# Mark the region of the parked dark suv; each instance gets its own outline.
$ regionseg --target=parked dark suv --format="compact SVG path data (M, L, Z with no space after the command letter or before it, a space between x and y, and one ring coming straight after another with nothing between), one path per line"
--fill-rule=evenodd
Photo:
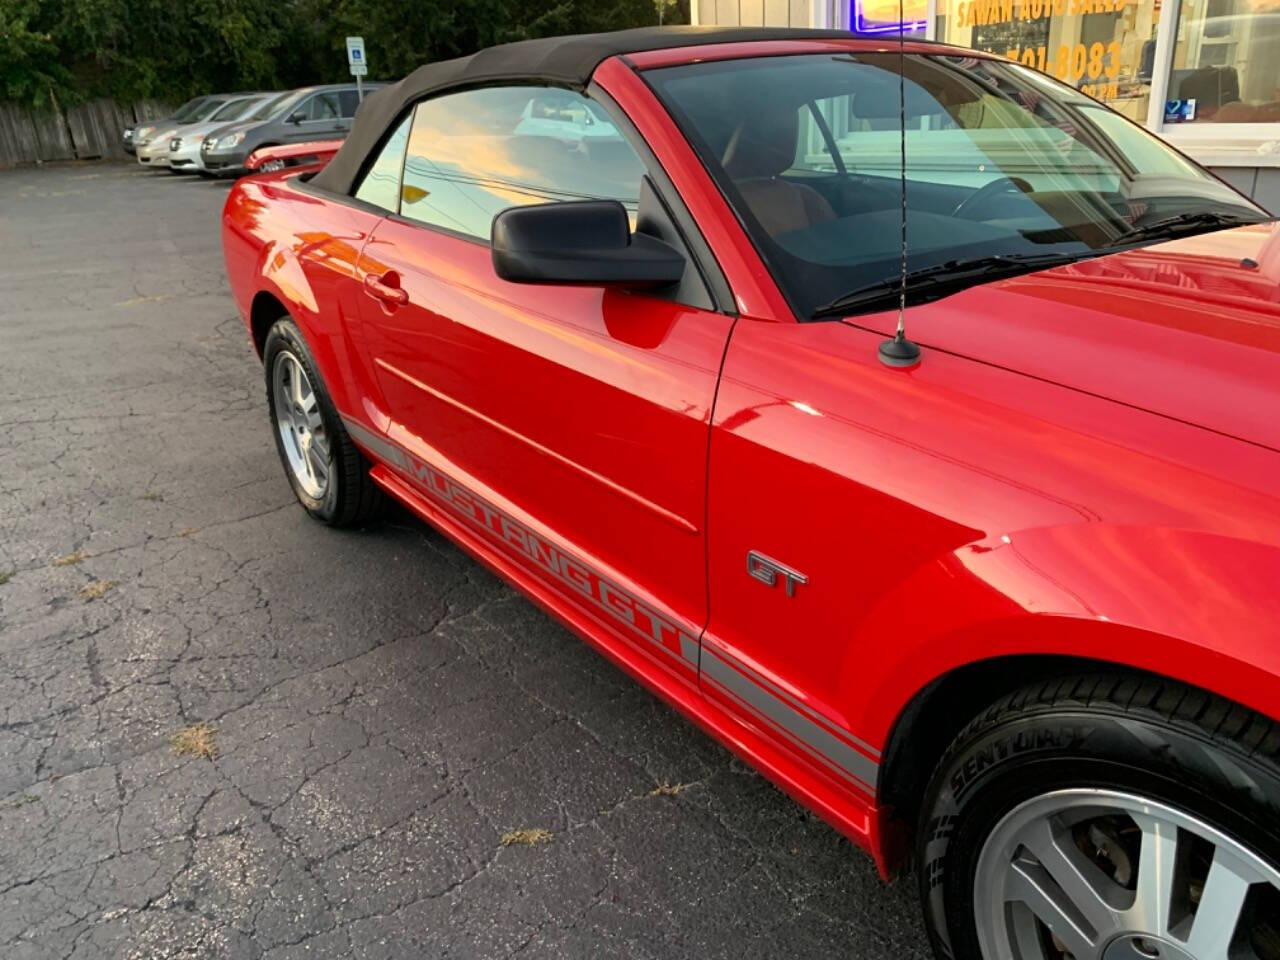
M246 159L255 150L261 147L316 140L345 139L359 103L356 86L351 83L300 88L281 95L257 110L251 118L214 130L205 139L201 148L201 166L207 173L215 175L236 175L244 172ZM368 83L363 86L368 93L385 84Z

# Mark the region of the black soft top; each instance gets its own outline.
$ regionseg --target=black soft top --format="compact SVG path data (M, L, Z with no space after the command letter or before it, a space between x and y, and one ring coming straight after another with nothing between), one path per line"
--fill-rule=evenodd
M501 81L520 83L538 82L580 90L585 89L599 63L613 56L659 49L707 44L766 40L855 39L860 35L841 30L675 26L639 28L614 32L533 39L491 47L465 57L424 65L403 79L366 97L355 117L350 135L335 156L312 180L313 185L339 193L350 193L369 153L381 143L389 128L409 105L433 93L452 87L471 86Z

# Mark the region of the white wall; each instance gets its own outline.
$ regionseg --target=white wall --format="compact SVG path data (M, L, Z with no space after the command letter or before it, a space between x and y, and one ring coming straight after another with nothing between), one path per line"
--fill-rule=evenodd
M692 0L694 22L704 25L740 26L771 26L804 28L818 26L826 26L830 21L830 8L826 0Z

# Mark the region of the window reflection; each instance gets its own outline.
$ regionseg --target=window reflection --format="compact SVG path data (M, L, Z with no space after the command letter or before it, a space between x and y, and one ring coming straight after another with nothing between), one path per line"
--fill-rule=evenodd
M1168 90L1169 107L1166 111L1166 122L1217 123L1280 122L1280 0L1183 0Z
M1000 54L1054 77L1099 100L1133 120L1143 123L1147 116L1161 3L1135 0L995 0L938 0L937 37L950 43Z
M381 150L377 158L366 174L355 194L356 198L394 212L398 211L402 168L411 120L407 116Z
M635 213L643 170L640 160L603 111L586 97L564 90L524 86L481 89L438 97L417 105L409 135L400 198L400 215L487 240L494 215L512 206L572 200L617 199Z
M1217 218L1254 223L1264 213L1148 133L1085 95L1026 66L986 58L869 52L843 55L804 55L690 64L647 71L646 78L688 134L800 315L819 314L846 293L894 291L903 266L902 235L905 214L907 270L944 272L951 261L984 257L1067 261L1160 238L1153 226L1185 216Z

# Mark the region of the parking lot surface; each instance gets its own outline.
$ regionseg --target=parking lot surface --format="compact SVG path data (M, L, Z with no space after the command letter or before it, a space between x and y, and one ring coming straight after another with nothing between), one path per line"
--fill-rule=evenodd
M428 527L399 512L362 530L333 532L310 520L293 499L269 435L261 371L225 286L217 225L227 186L124 165L73 165L0 173L0 794L0 958L124 957L601 957L907 960L928 956L910 878L885 889L867 858Z

